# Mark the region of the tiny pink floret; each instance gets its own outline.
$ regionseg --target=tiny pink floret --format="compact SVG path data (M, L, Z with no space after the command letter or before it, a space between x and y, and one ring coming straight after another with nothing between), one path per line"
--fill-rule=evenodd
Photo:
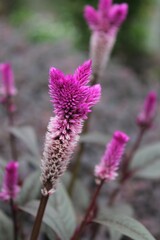
M117 174L117 170L121 161L123 155L125 150L126 145L129 140L129 137L124 133L120 131L116 131L113 136L112 140L107 144L105 153L104 154L100 162L96 167L95 165L95 176L99 179L108 181L113 180L116 178Z
M156 92L152 91L150 92L149 92L145 100L143 108L139 115L138 114L137 120L137 124L142 127L149 127L151 126L153 121L156 114L157 106L157 96Z
M17 193L18 195L20 189L18 185L18 172L19 166L18 162L12 161L11 161L6 165L5 172L3 180L2 188L0 194L0 199L6 201L10 199L15 199L17 197Z

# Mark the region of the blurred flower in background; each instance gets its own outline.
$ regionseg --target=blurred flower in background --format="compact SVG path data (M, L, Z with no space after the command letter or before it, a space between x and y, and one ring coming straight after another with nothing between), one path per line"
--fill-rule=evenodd
M99 0L98 10L96 11L92 6L88 5L84 8L84 16L88 25L92 32L91 36L90 45L90 56L93 62L93 74L97 75L101 75L101 73L105 67L110 57L111 52L115 42L116 41L117 33L121 25L126 18L127 17L128 9L128 5L124 3L122 4L113 4L112 6L112 1L110 0Z
M19 166L18 162L12 161L10 161L6 166L3 180L2 187L0 194L0 199L4 200L4 201L16 198L18 193L19 193L20 189L18 185L18 172Z

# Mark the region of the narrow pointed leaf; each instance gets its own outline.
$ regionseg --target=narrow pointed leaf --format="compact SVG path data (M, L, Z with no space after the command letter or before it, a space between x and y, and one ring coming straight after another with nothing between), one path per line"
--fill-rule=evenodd
M159 172L160 166L160 142L156 142L156 143L146 146L140 149L135 155L131 163L130 169L138 169L135 172L134 176L153 179L160 178L160 170Z
M40 179L40 171L36 171L32 173L26 178L28 179L25 179L23 186L20 192L17 200L20 205L26 204L28 202L37 198L40 194L40 186L41 188Z
M160 179L160 158L155 160L154 161L147 165L143 168L141 168L134 173L134 176L141 178L151 179L152 180L156 179Z
M103 212L103 216L105 215L106 217L108 216L108 212L110 212L115 215L119 214L123 214L123 215L125 214L127 216L132 217L134 212L133 208L129 204L125 203L119 203L113 206L107 207L107 209L105 208L106 209L104 212L104 209L101 209L101 213L102 211ZM107 227L109 228L110 236L111 240L117 240L121 239L122 235L122 233L118 231L111 227ZM100 217L101 215L101 214L100 212ZM106 216L105 213L106 211Z
M63 223L63 226L65 230L66 231L68 236L71 237L76 227L76 219L73 207L69 197L63 185L61 184L59 184L57 189L55 193L51 196L50 195L49 204L52 205L54 207L56 207L56 211L58 212L59 216L61 219Z
M11 219L9 219L0 209L0 240L12 240L13 238L13 225Z
M49 227L47 225L45 226L44 226L43 230L45 234L46 234L49 239L50 240L57 240L57 236L53 230Z
M61 240L69 240L69 238L66 233L64 228L63 227L63 223L60 218L59 215L54 208L49 205L47 205L44 215L43 220L42 220L44 224L45 224L53 230L58 236ZM35 217L36 216L39 205L39 201L37 200L29 202L27 205L23 206L25 207L20 207L21 210L25 212L30 214Z
M85 185L80 180L76 180L75 185L73 191L72 197L73 201L73 206L74 204L75 208L81 212L85 210L83 209L86 209L89 203L90 197L88 190L87 190ZM67 171L62 178L62 181L65 187L67 188L70 182L71 176L71 174ZM79 193L81 193L81 197L79 197Z
M140 167L147 163L149 163L149 162L154 160L155 159L159 159L160 157L160 142L156 142L156 143L148 145L144 147L137 151L131 163L131 167L132 169L135 168Z
M113 229L122 233L122 234L127 236L134 240L155 240L155 239L150 233L141 223L134 219L120 214L115 215L115 213L108 212L107 216L103 216L103 215L97 219L94 220L94 222L98 223Z
M110 240L120 240L122 238L122 234L118 231L117 231L112 228L109 229L110 236Z
M36 157L36 159L40 159L40 156L38 148L37 138L35 132L33 128L29 126L24 126L22 127L14 127L10 128L10 132L16 137L24 143L28 150L32 155Z

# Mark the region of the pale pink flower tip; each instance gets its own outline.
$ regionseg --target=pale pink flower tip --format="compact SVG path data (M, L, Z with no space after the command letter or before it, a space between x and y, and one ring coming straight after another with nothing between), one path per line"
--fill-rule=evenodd
M18 162L12 161L11 161L6 165L5 172L3 180L2 188L0 194L0 199L4 200L5 201L7 200L16 198L17 195L20 189L18 185L18 170L19 166Z
M42 194L45 195L53 193L55 191L58 179L62 176L66 169L70 160L71 155L76 147L79 136L82 130L83 123L86 118L88 113L91 112L91 107L95 105L99 101L101 93L101 89L99 84L92 86L87 86L91 76L91 62L92 61L88 60L78 67L73 75L65 75L59 70L53 67L50 70L49 91L54 108L55 117L50 119L47 132L46 137L42 161L41 162L41 168L42 170L41 179L43 187L42 190Z
M84 9L84 17L89 26L92 31L99 31L108 32L112 29L117 28L119 28L122 23L123 23L127 16L128 10L128 6L126 3L118 4L113 4L112 6L112 1L110 0L99 0L98 9L96 10L91 6L87 5Z
M116 178L117 174L117 170L119 166L120 162L125 150L126 145L129 140L129 137L124 133L120 131L116 131L114 134L112 139L106 147L106 150L99 164L95 166L95 176L100 179L103 180L110 181L108 180L113 180Z
M157 106L157 96L156 92L152 91L150 92L149 92L145 100L144 105L142 110L138 116L137 119L137 123L140 127L144 127L147 128L151 127L153 121L156 114Z
M1 78L0 87L0 94L5 98L9 96L14 96L17 92L17 90L14 83L14 76L12 68L10 64L8 63L2 63L4 64L0 64L0 71L1 75L0 80Z

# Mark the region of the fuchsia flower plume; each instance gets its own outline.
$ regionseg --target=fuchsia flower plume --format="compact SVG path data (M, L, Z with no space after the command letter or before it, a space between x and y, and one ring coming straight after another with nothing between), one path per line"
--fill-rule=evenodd
M138 114L137 120L137 124L141 127L145 127L149 128L152 124L153 121L156 114L157 106L157 96L156 92L152 91L150 92L149 92L145 100L143 108L139 115Z
M96 10L91 6L89 5L85 6L84 11L84 17L88 25L92 32L91 38L90 41L90 58L92 59L93 63L93 75L98 76L102 73L110 57L111 52L113 48L114 44L116 40L117 33L121 25L125 20L127 16L128 10L128 6L126 3L118 4L112 4L112 0L99 0L98 9Z
M18 185L18 170L19 166L18 162L12 161L10 161L7 165L5 169L5 173L2 186L2 189L0 193L0 199L4 200L5 201L11 199L15 199L17 197L17 193L18 195L20 189Z
M106 150L99 164L95 166L95 176L100 179L108 181L113 180L116 178L117 174L117 170L120 164L122 156L123 156L127 142L129 141L129 137L124 133L120 131L116 131L114 134L112 139L106 147Z
M118 4L113 4L112 6L112 1L110 0L99 0L98 8L97 12L92 6L88 5L86 6L84 10L84 16L88 24L90 29L93 31L98 31L109 32L111 29L121 27L119 26L123 23L127 16L128 10L128 6L126 3Z
M101 92L100 84L95 85L91 87L86 85L90 81L91 73L91 61L89 60L79 67L77 69L73 75L65 75L59 70L53 67L50 70L49 91L54 108L55 117L50 119L44 149L43 157L41 163L42 174L41 177L42 183L43 185L42 194L46 195L46 194L54 192L59 178L65 171L69 162L71 156L79 138L79 134L81 133L82 129L83 121L87 118L87 114L91 111L91 107L95 105L99 100Z
M14 82L14 76L12 68L10 64L8 63L2 63L4 64L0 64L1 79L1 83L0 92L1 93L3 97L14 96L17 92Z

